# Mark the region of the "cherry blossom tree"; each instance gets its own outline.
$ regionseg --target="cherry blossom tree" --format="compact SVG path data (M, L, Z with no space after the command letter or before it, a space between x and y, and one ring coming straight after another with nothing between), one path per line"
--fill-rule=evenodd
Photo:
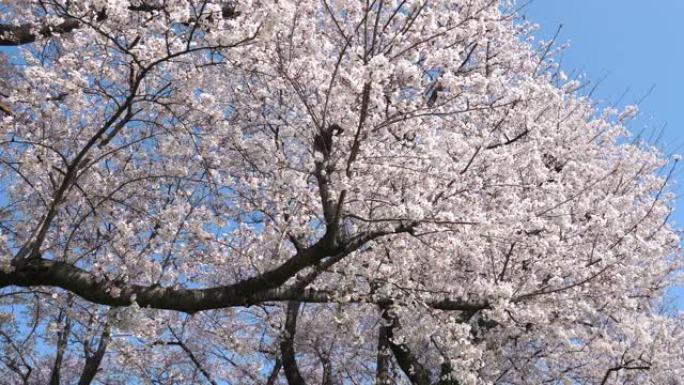
M579 80L566 77L554 60L554 43L535 43L532 26L519 17L515 2L502 0L9 0L1 3L0 45L15 46L18 53L3 63L0 102L0 382L11 384L437 384L679 384L684 375L681 321L664 310L663 293L676 280L681 261L678 234L668 222L674 198L669 187L676 160L631 137L625 126L637 108L598 110Z

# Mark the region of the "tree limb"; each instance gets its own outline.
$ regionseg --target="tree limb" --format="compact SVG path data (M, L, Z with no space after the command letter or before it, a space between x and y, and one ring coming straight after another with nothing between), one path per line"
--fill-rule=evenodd
M624 365L620 365L606 370L605 374L600 384L603 385L607 384L608 381L610 377L613 372L618 372L622 370L641 370L643 371L650 370L650 366L648 365L638 365L634 366Z
M109 324L106 324L101 334L97 349L94 354L91 355L87 354L85 364L81 373L81 376L77 385L90 385L97 373L111 338L111 332Z
M15 46L33 43L42 38L48 38L56 34L60 34L69 33L77 29L82 27L82 23L77 19L73 18L69 18L60 23L51 25L46 21L39 24L34 24L26 23L18 25L6 24L0 24L0 46ZM129 5L128 10L135 12L152 12L164 10L164 5L152 5L144 3L140 5ZM240 14L236 12L232 2L228 2L222 6L221 13L223 18L234 18ZM95 20L100 21L107 19L106 12L98 12Z
M306 381L302 377L297 365L294 347L294 338L296 331L296 323L301 302L293 301L288 303L286 311L286 320L284 333L280 345L283 369L289 385L306 385Z
M385 306L393 303L393 299L367 295L357 295L351 298L339 298L330 293L313 290L302 290L297 287L282 286L292 275L273 273L281 268L230 285L199 289L169 288L131 284L105 279L98 279L86 271L66 263L41 259L27 261L22 265L15 267L0 267L0 288L13 285L26 287L39 286L49 286L62 288L94 303L118 307L129 306L135 302L141 307L147 307L193 313L206 310L242 306L250 306L261 303L287 301L293 300L315 303L369 303ZM472 311L485 309L491 306L486 302L446 298L425 300L426 305L438 310L457 311Z
M196 367L210 384L215 385L219 384L214 380L209 372L197 357L192 351L181 339L169 325L168 329L177 341L174 343L178 346L184 351Z
M12 109L7 106L1 102L0 103L0 112L1 112L7 115L12 116L13 114ZM1 29L1 25L0 27Z
M409 348L405 343L398 343L394 338L394 330L400 326L397 316L391 312L389 308L382 309L382 318L386 324L386 329L388 344L396 360L398 365L414 385L431 385L430 373L417 359L412 353Z
M390 385L390 362L391 358L388 334L389 330L389 326L381 322L379 327L377 347L376 372L376 378L375 385Z
M58 318L58 322L64 322L64 325L62 329L58 334L57 349L55 359L50 378L50 385L60 385L61 369L63 358L71 328L71 320L64 309L61 309Z
M55 34L69 33L80 27L79 21L75 19L68 19L57 25L50 25L46 23L40 26L29 24L23 24L16 26L9 24L0 24L0 46L15 46L33 43L40 38L47 38Z
M275 361L274 366L266 382L266 385L273 385L277 382L278 376L282 367L282 362L280 358L281 357L276 357Z

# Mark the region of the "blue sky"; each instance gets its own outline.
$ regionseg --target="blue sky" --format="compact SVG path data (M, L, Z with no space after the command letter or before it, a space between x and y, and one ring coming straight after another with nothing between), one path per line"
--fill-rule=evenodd
M568 74L574 70L585 74L588 80L598 81L605 77L593 95L609 104L620 100L619 105L632 104L647 95L640 105L640 117L631 123L630 128L634 133L645 129L647 138L650 134L659 139L654 143L665 153L684 153L684 30L681 19L684 14L684 0L657 0L650 2L639 0L533 0L522 12L529 20L539 24L541 28L536 34L540 39L550 39L562 23L562 28L557 41L571 45L563 53L562 66ZM674 191L680 196L673 218L680 228L684 223L684 173L681 167L676 174ZM675 289L670 292L679 309L684 309L684 289Z

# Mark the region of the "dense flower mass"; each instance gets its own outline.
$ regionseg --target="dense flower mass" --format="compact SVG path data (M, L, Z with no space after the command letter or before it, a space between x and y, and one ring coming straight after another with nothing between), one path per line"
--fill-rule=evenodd
M531 25L518 18L515 2L500 0L11 0L0 3L0 45L19 47L1 63L0 94L0 382L16 384L435 384L680 384L684 374L682 321L665 310L662 298L680 266L679 238L668 222L673 199L668 187L675 162L630 136L624 126L637 108L597 110L578 79L569 79L554 61L554 42L535 44Z

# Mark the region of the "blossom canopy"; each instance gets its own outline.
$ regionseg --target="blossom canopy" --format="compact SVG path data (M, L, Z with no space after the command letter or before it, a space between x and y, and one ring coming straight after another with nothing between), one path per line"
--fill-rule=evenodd
M555 42L534 43L534 26L519 18L516 2L489 0L27 0L8 0L0 4L0 45L19 47L14 59L0 62L0 252L0 374L9 383L38 384L417 384L679 384L684 375L681 320L663 312L663 296L681 266L680 240L668 220L672 211L671 174L677 162L630 135L625 126L637 108L598 110L580 80L567 78L555 60Z

